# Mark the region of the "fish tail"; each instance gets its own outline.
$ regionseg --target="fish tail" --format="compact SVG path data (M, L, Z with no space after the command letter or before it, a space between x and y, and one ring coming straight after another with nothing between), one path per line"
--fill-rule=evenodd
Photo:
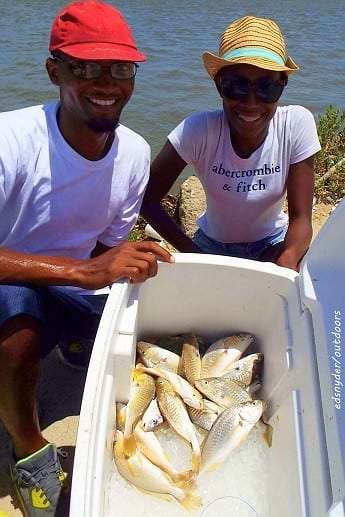
M183 507L187 510L191 510L199 508L202 504L202 500L199 494L194 493L191 491L186 491L185 494L184 498L180 501Z
M125 426L126 412L126 408L124 407L122 408L118 408L117 411L116 416L117 414L117 428L122 431L124 431Z
M176 485L180 487L186 487L184 488L190 487L195 484L196 476L195 477L195 472L192 471L194 470L186 470L188 471L180 472L171 475L171 477Z
M123 444L123 451L125 456L128 457L132 456L136 451L137 447L136 439L133 433L127 437L124 437Z
M195 452L192 452L191 462L192 464L192 471L197 474L199 472L200 468L201 459L200 454L196 454Z

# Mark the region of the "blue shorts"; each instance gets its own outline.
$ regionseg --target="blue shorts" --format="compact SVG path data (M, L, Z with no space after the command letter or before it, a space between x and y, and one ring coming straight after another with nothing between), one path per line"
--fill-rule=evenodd
M10 318L21 314L25 314L37 319L40 323L41 337L41 356L43 357L59 343L94 339L106 300L108 295L82 295L64 291L55 287L32 287L12 285L0 285L0 327Z
M285 226L277 234L265 238L261 240L247 243L223 243L215 240L209 237L199 228L196 232L193 239L195 243L204 253L235 257L238 258L244 258L254 260L262 260L265 253L268 249L284 240L287 229Z

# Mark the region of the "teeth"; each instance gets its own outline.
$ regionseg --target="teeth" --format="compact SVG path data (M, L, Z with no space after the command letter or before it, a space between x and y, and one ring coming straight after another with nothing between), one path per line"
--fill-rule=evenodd
M90 98L92 99L90 99L92 103L102 106L111 106L115 104L116 102L116 100L105 100Z
M242 114L238 114L239 118L246 122L254 122L260 119L261 115L251 116L246 115Z

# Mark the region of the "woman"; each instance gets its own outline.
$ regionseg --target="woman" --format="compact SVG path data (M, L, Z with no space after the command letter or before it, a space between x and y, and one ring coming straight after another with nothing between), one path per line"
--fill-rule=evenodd
M223 103L223 110L197 113L185 119L168 136L168 140L152 164L150 179L142 207L142 215L164 238L182 252L204 252L272 262L298 271L300 261L308 249L312 236L312 204L314 184L314 156L320 149L314 118L308 110L300 106L278 107L278 102L290 75L298 70L298 66L286 53L284 39L278 26L271 20L247 16L230 24L221 37L218 56L206 51L203 55L205 68L214 81ZM193 241L185 235L162 208L160 202L187 164L193 164L205 191L206 199L206 210L198 220L198 228ZM288 215L283 212L283 203L287 197Z

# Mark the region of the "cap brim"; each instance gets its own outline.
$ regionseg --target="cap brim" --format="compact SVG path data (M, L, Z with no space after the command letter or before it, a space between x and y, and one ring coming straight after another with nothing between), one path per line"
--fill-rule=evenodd
M212 79L214 79L215 75L224 67L238 64L247 64L268 70L277 71L283 71L290 74L299 70L299 68L295 62L289 57L287 57L285 65L280 65L271 60L263 58L246 56L230 60L224 59L209 52L204 52L202 56L205 68Z
M67 45L59 48L62 52L78 59L95 60L113 60L137 62L141 62L146 60L146 55L140 52L136 49L132 47L117 45L113 45L105 43L82 43L84 44ZM49 49L52 51L55 49Z

